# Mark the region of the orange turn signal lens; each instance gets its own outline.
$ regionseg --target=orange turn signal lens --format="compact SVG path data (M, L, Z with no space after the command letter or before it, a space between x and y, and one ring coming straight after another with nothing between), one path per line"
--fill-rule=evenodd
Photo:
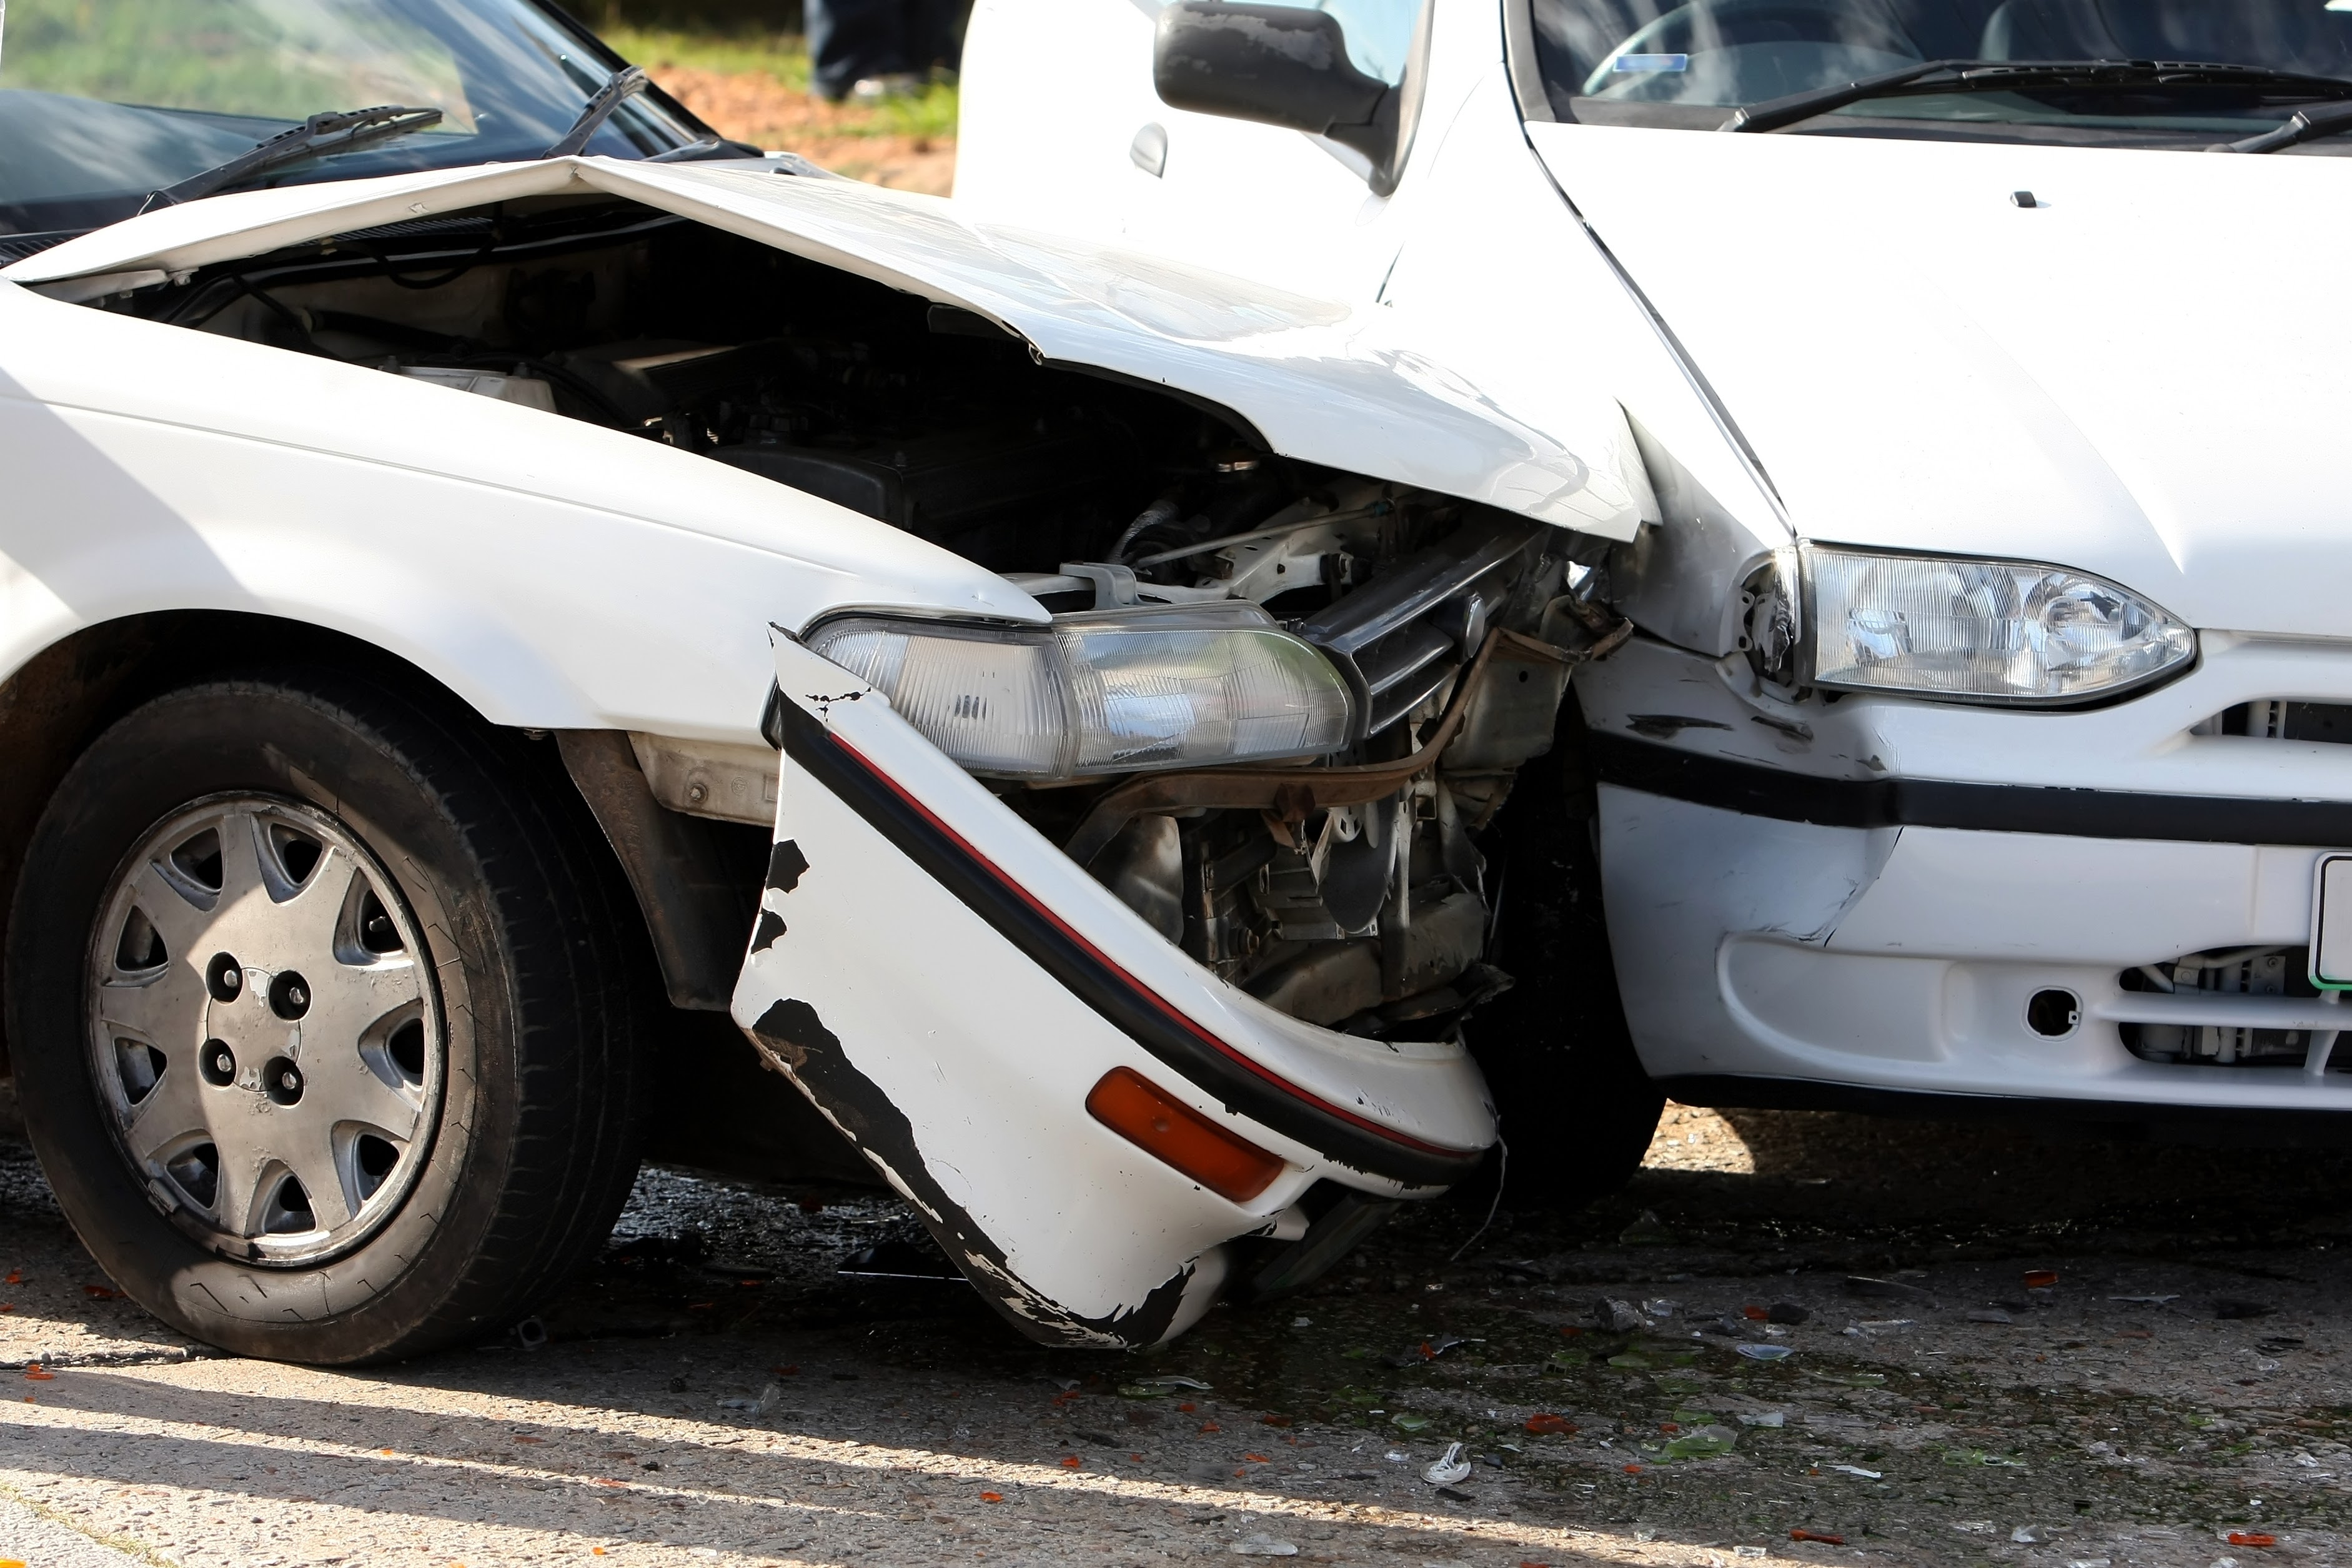
M1140 1075L1124 1067L1112 1068L1093 1087L1085 1105L1098 1121L1210 1190L1237 1204L1258 1196L1285 1167L1282 1159L1244 1140L1171 1096Z

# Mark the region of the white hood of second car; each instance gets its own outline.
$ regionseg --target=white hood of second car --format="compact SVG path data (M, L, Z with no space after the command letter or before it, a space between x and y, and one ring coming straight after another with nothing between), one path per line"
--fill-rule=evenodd
M2352 243L2352 160L1539 124L1528 129L1553 175L1650 300L1746 434L1804 539L2053 562L2100 574L2145 594L2202 629L2352 637L2352 297L2337 265Z

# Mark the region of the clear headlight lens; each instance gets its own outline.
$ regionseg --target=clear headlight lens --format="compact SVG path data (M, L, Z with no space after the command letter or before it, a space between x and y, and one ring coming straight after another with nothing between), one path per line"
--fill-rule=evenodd
M1034 778L1060 778L1326 754L1343 747L1350 732L1349 694L1339 673L1314 647L1276 627L1262 610L1237 605L1060 617L1048 628L993 628L866 617L829 622L810 636L810 648L884 692L898 713L961 765L976 773Z
M2195 632L2159 606L2110 582L2064 568L2030 563L1893 554L1811 547L1804 551L1812 682L1823 686L1893 690L1954 699L2022 703L2071 702L2146 683L2195 656Z

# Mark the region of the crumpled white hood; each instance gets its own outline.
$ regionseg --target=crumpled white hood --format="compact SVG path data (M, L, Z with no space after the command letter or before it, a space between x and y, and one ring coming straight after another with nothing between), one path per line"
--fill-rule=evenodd
M2352 295L2339 265L2352 243L2352 160L1536 125L1529 128L1552 173L1673 329L1744 430L1806 539L2052 561L2099 573L2147 594L2201 628L2352 637Z
M996 321L1026 338L1039 357L1180 390L1240 414L1278 451L1305 460L1501 506L1541 521L1615 539L1631 539L1643 514L1637 460L1621 407L1604 396L1574 388L1549 401L1546 429L1526 423L1427 353L1384 313L1102 246L979 221L947 201L733 161L670 164L576 156L230 193L129 218L0 269L0 279L35 286L68 282L67 297L94 298L217 262L392 222L530 196L598 192L642 202Z

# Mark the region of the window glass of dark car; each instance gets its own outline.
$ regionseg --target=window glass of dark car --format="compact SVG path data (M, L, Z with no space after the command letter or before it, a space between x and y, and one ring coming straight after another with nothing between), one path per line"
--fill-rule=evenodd
M1530 0L1538 59L1555 113L1574 120L1712 129L1730 109L1939 59L2008 61L2160 60L2242 65L2352 79L2352 5L2346 0ZM1847 133L1966 135L2085 142L2201 141L2273 126L2299 107L2273 94L2217 90L2136 94L2071 92L1953 93L1872 99L1807 123L1806 130Z
M130 216L149 193L215 165L317 112L395 104L442 110L439 126L350 153L306 160L271 173L262 184L302 183L537 156L558 139L620 63L592 37L529 0L7 0L0 16L0 233L84 228ZM622 106L589 142L588 153L639 158L694 142L701 128L656 95L641 95Z

